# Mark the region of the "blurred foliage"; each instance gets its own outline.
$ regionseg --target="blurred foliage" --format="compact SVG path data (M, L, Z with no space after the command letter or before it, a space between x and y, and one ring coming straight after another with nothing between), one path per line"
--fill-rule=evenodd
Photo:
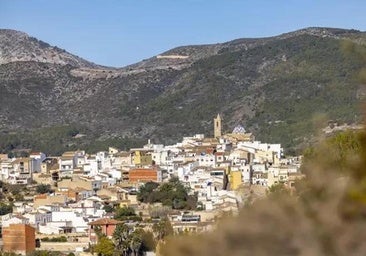
M317 144L304 150L304 156L302 170L305 174L307 171L307 165L314 162L318 163L320 162L326 166L333 166L334 170L343 171L349 171L350 166L349 166L353 159L350 159L358 156L361 150L362 146L361 144L363 133L357 132L351 130L349 131L339 132L328 138L320 144Z
M268 188L267 192L267 196L272 198L275 197L280 197L284 195L286 195L290 193L289 189L282 183L277 183Z

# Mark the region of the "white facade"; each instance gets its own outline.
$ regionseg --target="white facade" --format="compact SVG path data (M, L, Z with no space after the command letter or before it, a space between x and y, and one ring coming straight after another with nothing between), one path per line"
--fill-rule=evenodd
M61 157L59 160L59 171L60 177L71 177L73 173L74 168L76 167L76 163L77 159L76 156L72 156L74 157Z
M1 216L1 221L2 227L7 227L11 224L29 224L29 220L26 218L20 215L15 215L11 213Z
M0 165L1 176L0 179L3 181L7 181L9 178L11 173L14 173L14 169L10 159L2 161L1 160Z
M60 234L64 233L64 230L66 227L73 231L71 221L51 221L53 222L49 222L43 225L39 225L39 229L38 232L42 234Z
M36 212L28 213L24 215L23 216L29 220L29 224L36 228L38 230L40 225L47 225L45 224L52 221L52 216L51 212L45 212L47 211L41 212L43 211L40 211Z
M72 227L75 232L86 232L88 229L88 220L83 217L82 214L80 214L70 210L71 211L66 211L52 212L52 222L60 223L61 222L69 222L68 226Z
M38 153L31 153L29 157L31 161L30 165L32 166L30 167L32 172L41 172L41 163L46 159L46 155L45 154L41 152L36 152Z
M216 159L215 155L211 154L203 154L196 155L196 162L197 160L199 162L199 166L215 167L216 165Z

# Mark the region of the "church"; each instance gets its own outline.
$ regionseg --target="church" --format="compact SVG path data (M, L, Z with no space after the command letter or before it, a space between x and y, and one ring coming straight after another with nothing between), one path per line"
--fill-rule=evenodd
M217 116L214 120L214 138L219 139L225 139L235 144L242 141L254 141L255 139L254 135L251 133L247 133L244 127L240 125L236 126L231 133L222 134L222 120L220 114L217 114Z

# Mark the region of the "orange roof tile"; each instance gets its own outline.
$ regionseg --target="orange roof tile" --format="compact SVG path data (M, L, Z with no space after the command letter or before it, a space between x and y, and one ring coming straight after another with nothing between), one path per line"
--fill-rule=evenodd
M88 223L88 225L114 225L121 224L124 222L120 221L114 219L104 218L103 219L99 219L95 221Z

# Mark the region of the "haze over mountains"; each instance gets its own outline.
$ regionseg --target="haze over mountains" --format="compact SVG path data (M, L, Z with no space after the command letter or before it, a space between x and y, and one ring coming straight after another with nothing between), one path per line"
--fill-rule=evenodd
M307 143L318 130L326 125L328 120L337 120L341 123L358 123L361 118L359 106L363 93L356 76L362 67L361 59L345 50L348 46L365 48L366 33L354 30L323 28L308 28L274 37L255 39L241 39L219 44L179 47L127 67L117 68L99 66L25 34L14 30L0 30L0 132L5 139L18 134L31 137L35 134L47 134L56 127L72 125L73 131L58 143L69 148L77 148L93 139L104 140L114 138L151 138L155 142L173 142L185 135L200 133L212 134L212 118L220 112L224 119L224 130L229 131L239 124L255 134L258 139L274 143L282 143L288 149L295 149ZM2 151L25 147L34 147L31 141L21 141L18 136L18 143L0 145ZM78 141L71 137L77 133L85 133L87 139Z

